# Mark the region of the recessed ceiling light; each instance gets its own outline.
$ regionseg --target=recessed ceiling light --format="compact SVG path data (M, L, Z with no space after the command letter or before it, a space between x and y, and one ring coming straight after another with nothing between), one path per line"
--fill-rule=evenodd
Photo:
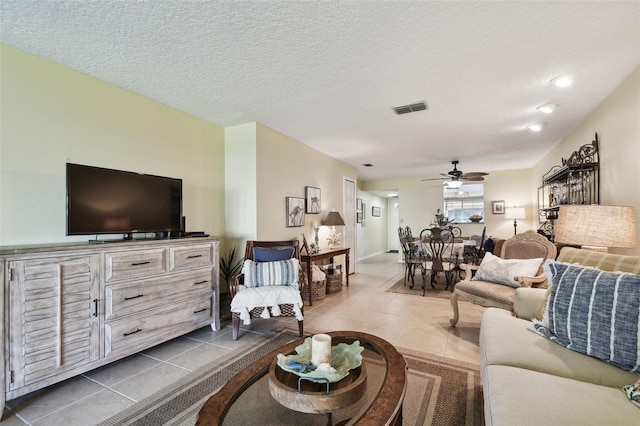
M547 103L549 104L544 104L537 107L536 110L537 110L544 113L549 114L553 112L556 109L557 105L555 104Z
M571 85L573 80L570 76L569 76L563 75L565 76L560 76L555 78L551 80L551 84L552 84L558 87L567 87Z
M528 129L535 132L539 132L543 128L545 124L543 123L535 123L527 126Z

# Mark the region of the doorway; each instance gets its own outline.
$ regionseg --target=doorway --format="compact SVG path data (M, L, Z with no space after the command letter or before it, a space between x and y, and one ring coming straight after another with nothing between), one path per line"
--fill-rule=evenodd
M388 236L388 252L398 252L400 248L398 236L399 218L399 203L398 198L389 198L387 200L388 222L387 226Z

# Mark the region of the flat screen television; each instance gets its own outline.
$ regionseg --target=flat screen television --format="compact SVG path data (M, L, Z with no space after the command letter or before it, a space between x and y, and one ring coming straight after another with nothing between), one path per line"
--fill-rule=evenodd
M124 239L130 239L133 233L147 233L181 231L182 217L182 180L180 179L67 163L66 168L67 208L67 235L124 234Z

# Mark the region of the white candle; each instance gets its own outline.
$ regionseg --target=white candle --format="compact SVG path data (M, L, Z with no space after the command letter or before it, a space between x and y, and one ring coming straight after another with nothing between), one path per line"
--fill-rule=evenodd
M311 363L316 367L321 364L325 363L330 364L331 362L331 336L324 334L317 334L312 337L312 342Z

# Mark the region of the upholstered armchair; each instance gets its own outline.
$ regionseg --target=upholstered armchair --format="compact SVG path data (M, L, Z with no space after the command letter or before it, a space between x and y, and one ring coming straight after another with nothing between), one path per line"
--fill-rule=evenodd
M467 264L461 265L465 272L465 278L456 284L450 299L453 312L453 317L450 321L451 326L455 327L459 319L458 299L462 299L486 307L496 307L508 310L513 310L516 287L531 287L533 283L544 287L544 276L542 272L542 264L547 258L555 259L557 252L555 245L545 237L533 231L528 231L504 241L502 245L500 258L487 252L479 266Z
M252 318L261 318L266 319L280 316L293 317L297 318L299 334L303 337L303 300L301 294L307 284L306 275L300 265L300 253L298 240L290 241L247 241L245 251L244 261L241 273L233 279L230 286L232 323L232 339L236 340L239 333L240 320L245 325L249 325Z

